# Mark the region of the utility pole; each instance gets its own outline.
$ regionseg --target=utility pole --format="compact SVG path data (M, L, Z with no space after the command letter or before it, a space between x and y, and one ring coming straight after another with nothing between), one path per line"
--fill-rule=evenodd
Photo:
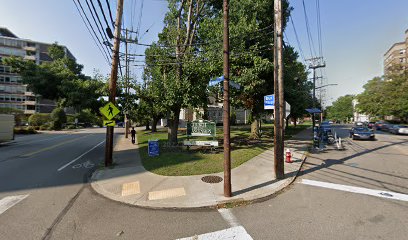
M112 66L109 84L109 101L115 104L116 91L117 77L118 73L119 55L120 40L121 24L123 9L123 0L118 0L117 7L115 26L114 41L112 61ZM113 162L112 160L113 146L113 140L114 126L108 126L106 135L105 156L105 166L111 166Z
M230 113L229 90L229 28L229 0L223 0L223 19L224 23L223 34L223 73L224 77L223 86L224 90L223 91L223 127L224 141L223 145L224 149L224 197L232 197L231 186L231 167L230 144Z
M125 97L125 115L124 113L125 119L125 138L128 138L129 128L128 120L127 117L128 109L128 105L129 87L128 89L129 80L128 67L129 69L128 62L128 43L129 42L125 41ZM129 38L128 37L128 31L129 30L125 29L125 39Z
M310 69L313 69L313 108L316 108L315 100L316 80L317 79L316 74L316 69L325 67L326 66L324 62L322 57L314 57L316 58L306 59L311 62L309 66ZM314 133L315 121L315 113L312 113L312 130Z
M283 87L283 73L282 50L282 7L281 0L275 0L274 3L274 67L274 94L275 98L274 107L274 165L275 175L276 179L284 179L284 142L283 131L284 113L285 115L284 107L285 105Z

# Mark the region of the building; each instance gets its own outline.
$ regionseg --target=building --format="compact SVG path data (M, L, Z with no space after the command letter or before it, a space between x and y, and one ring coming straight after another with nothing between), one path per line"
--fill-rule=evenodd
M404 41L393 44L389 50L384 54L384 75L389 74L393 66L395 67L397 65L401 65L403 69L408 69L408 60L407 62L408 54L408 28L405 32L405 39Z
M369 122L370 120L370 116L363 113L358 109L358 101L357 99L353 99L352 103L353 107L353 118L354 122Z
M52 44L45 43L19 38L8 29L0 27L0 108L9 108L22 110L25 114L44 113L49 113L56 107L56 103L53 101L41 98L41 96L35 94L27 89L27 85L23 84L22 81L21 76L13 72L10 66L1 65L1 59L7 57L13 56L20 57L24 59L34 61L38 64L51 61L53 60L48 54L48 49ZM70 58L75 59L66 47L63 47L67 56Z

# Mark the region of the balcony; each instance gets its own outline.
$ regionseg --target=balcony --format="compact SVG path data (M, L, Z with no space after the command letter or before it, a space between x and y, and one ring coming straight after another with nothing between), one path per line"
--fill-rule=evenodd
M34 51L35 52L36 51L36 47L28 46L23 47L24 50L29 51Z
M24 60L34 60L35 62L36 58L35 56L30 56L26 55L24 58Z
M24 114L34 114L37 112L34 110L24 110Z
M27 96L33 96L34 98L35 94L32 92L25 92L24 95Z

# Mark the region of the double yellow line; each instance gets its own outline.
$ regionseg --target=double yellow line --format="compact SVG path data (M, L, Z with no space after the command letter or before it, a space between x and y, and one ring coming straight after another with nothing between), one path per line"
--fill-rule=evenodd
M89 136L94 134L90 134L77 138L65 141L51 146L44 148L41 149L33 152L18 156L21 157L29 157L42 152L53 149L62 145L76 141Z

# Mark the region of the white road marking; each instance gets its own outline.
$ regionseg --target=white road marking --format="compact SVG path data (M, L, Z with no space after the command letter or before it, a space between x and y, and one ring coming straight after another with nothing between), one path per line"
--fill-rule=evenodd
M71 164L75 162L81 158L85 155L90 152L97 147L105 142L105 140L103 140L103 141L99 143L87 151L76 158L63 166L58 169L57 171L61 171L62 170Z
M403 201L408 201L408 195L399 193L381 190L369 189L367 188L357 187L346 185L337 184L312 180L302 179L301 183L303 184L320 187L332 189L349 192L362 194L374 196L384 198Z
M4 198L0 200L0 215L21 201L29 196L30 195L19 195L15 196L9 196Z
M242 226L236 226L238 227L234 227L214 232L203 234L185 238L179 239L176 240L229 240L253 240L253 239L246 231Z
M241 225L238 220L233 214L230 209L224 208L219 208L218 211L226 222L232 227L236 227Z

